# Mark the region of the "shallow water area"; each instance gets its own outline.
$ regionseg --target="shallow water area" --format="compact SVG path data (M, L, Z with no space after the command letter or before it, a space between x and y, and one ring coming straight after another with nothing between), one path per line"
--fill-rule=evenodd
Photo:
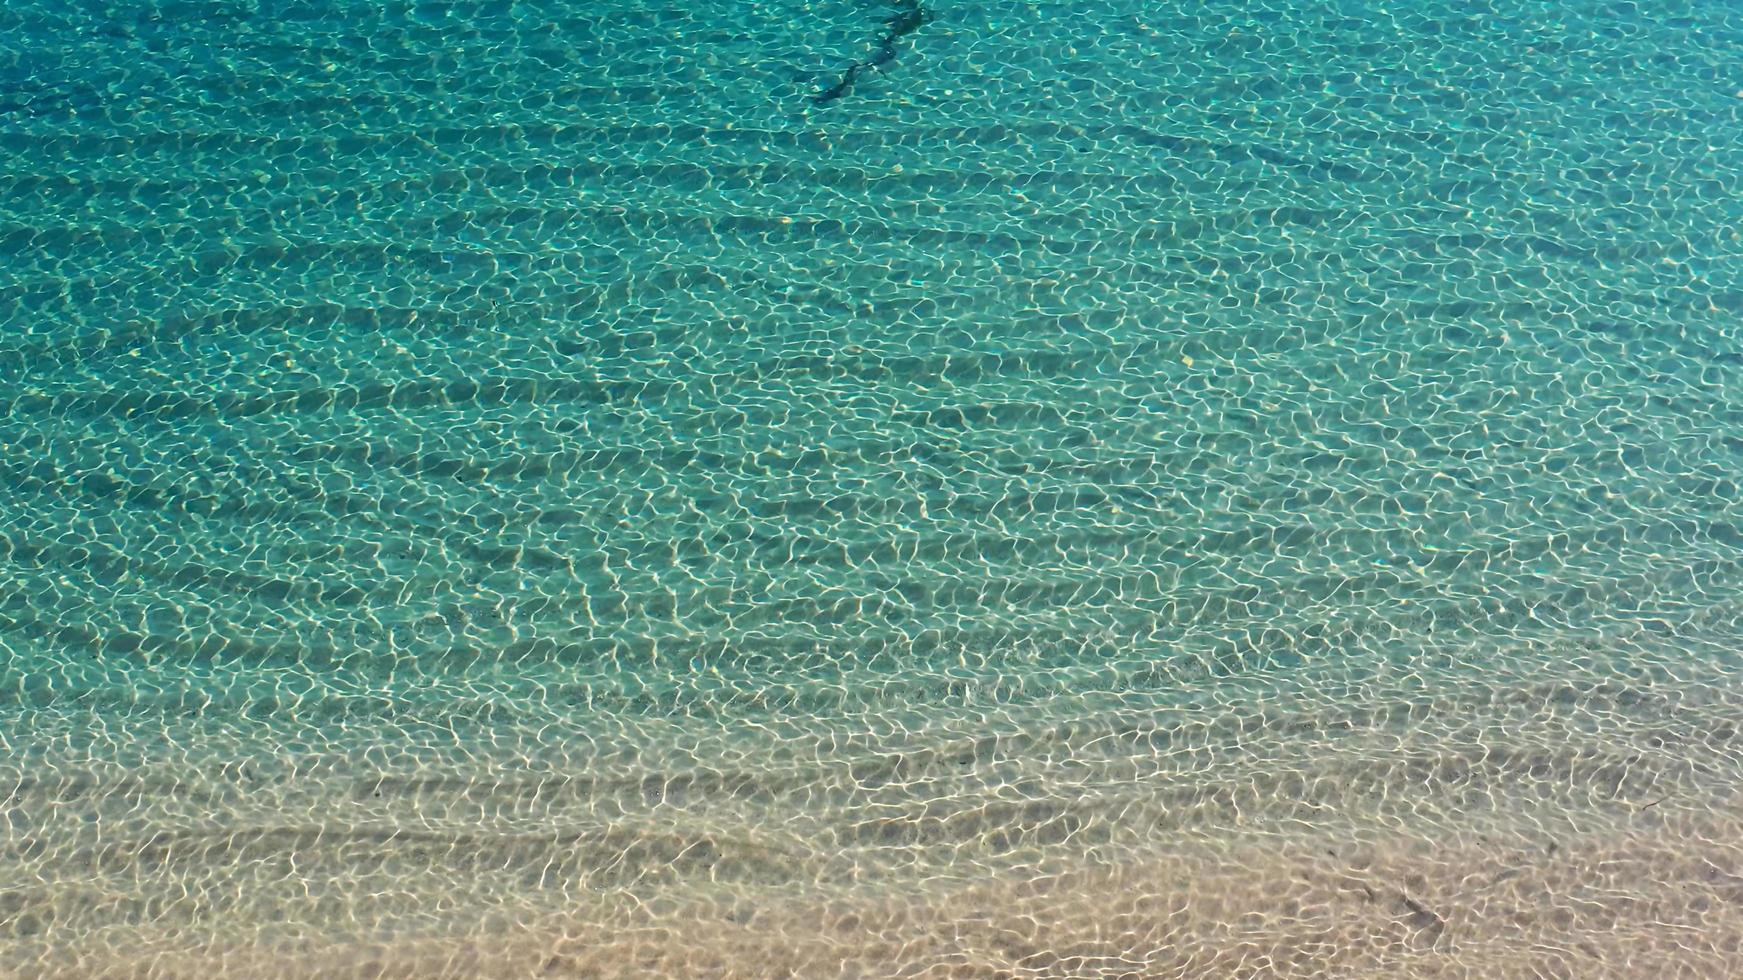
M1743 972L1743 848L1737 803L1743 587L1743 15L1733 3L925 3L925 23L893 37L900 4L176 2L21 2L1 14L0 154L0 976L1709 977Z

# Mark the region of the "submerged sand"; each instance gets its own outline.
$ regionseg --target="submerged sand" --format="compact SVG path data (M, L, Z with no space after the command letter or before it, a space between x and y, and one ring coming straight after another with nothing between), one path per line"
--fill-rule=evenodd
M1651 656L1637 647L1628 658L1517 657L1483 676L1410 669L1345 690L1302 688L1306 670L1246 698L1184 706L1126 691L979 704L905 705L829 721L794 710L779 724L742 714L686 724L589 720L595 737L554 741L542 770L528 754L371 766L380 742L350 761L308 758L274 779L234 769L172 773L173 767L18 783L13 810L35 821L6 857L4 972L16 976L243 977L785 976L1046 977L1478 977L1725 976L1743 968L1743 810L1737 803L1739 692L1719 657Z

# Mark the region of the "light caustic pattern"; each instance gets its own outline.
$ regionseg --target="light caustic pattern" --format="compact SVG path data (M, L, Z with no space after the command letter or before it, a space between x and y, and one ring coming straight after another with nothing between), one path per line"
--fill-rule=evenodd
M1743 15L1734 3L927 4L930 20L826 107L812 97L876 52L890 9L861 2L388 4L11 0L1 15L0 154L0 976L1712 977L1742 973L1743 349Z

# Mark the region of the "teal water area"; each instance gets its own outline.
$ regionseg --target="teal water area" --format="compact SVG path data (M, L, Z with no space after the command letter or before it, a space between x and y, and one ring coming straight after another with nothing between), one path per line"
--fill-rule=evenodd
M16 975L1320 976L1603 975L1603 969L1729 970L1742 933L1735 725L1743 622L1743 10L1732 2L926 3L921 24L881 2L7 2L0 19L0 383L0 970ZM1415 863L1334 901L1181 866L1245 842L1357 874L1356 844ZM1479 897L1453 872L1486 865L1541 884L1535 898ZM1183 897L1126 870L1161 866L1229 890ZM1546 843L1595 859L1513 871ZM1141 911L1166 899L1196 910L1186 921Z

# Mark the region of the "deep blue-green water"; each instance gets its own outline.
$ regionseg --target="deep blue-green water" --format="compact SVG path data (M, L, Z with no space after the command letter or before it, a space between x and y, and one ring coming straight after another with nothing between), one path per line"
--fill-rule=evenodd
M0 976L1715 977L1743 973L1743 232L1743 8L1732 2L926 2L912 31L902 2L7 0L0 33Z

